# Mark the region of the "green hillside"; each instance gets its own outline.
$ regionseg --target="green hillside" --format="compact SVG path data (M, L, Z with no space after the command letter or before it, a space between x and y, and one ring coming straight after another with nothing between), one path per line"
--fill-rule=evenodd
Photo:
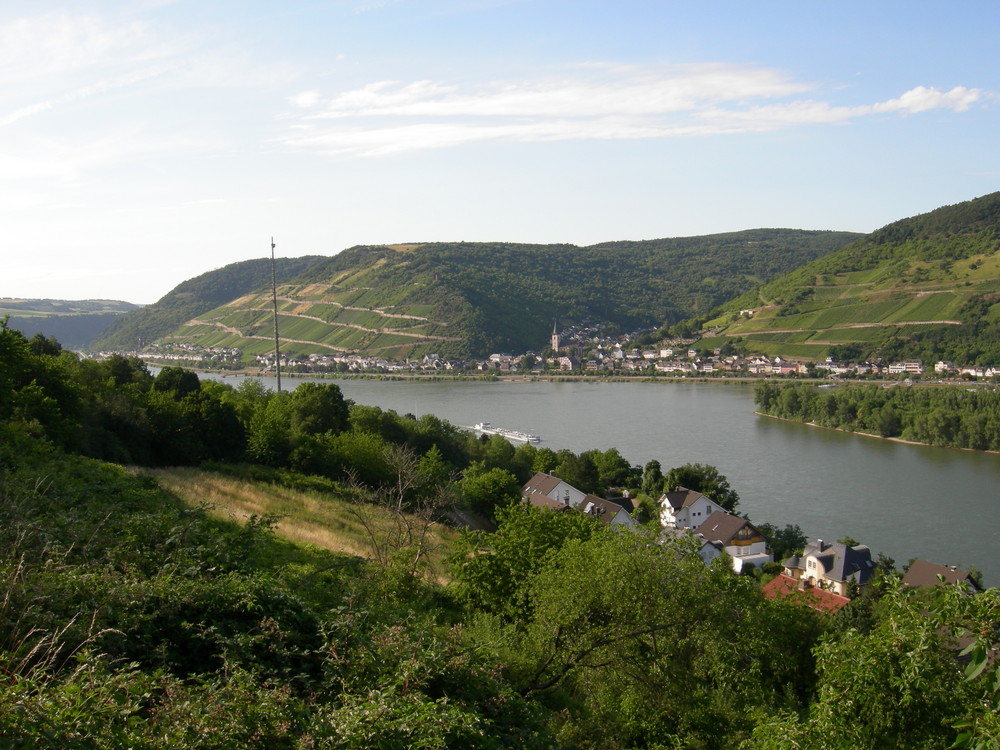
M278 288L282 349L288 354L354 352L397 358L435 352L447 357L481 356L496 351L542 350L554 323L604 323L624 331L669 324L706 311L752 287L833 250L859 236L849 233L770 229L698 237L609 243L591 246L490 243L434 243L354 247L319 262ZM247 356L273 349L270 290L261 289L194 315L163 341L207 346L240 347Z
M234 263L187 280L156 302L117 319L90 343L93 350L135 350L165 335L192 318L246 293L271 284L271 261L263 258ZM274 264L277 280L282 281L295 277L322 257L304 256L299 258L278 258Z
M801 358L819 359L831 355L847 358L878 357L889 359L915 358L985 364L1000 361L1000 307L997 296L1000 291L1000 193L993 194L898 221L725 304L717 316L705 325L712 333L706 344L740 340L752 351Z
M67 348L80 349L89 347L91 341L120 316L127 312L138 310L140 306L127 302L112 300L68 300L0 298L0 317L7 317L8 326L21 331L29 337L40 334L46 337L54 337Z

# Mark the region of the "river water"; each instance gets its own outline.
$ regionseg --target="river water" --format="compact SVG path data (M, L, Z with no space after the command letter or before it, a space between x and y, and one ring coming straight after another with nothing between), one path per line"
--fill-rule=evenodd
M1000 585L1000 544L1000 455L901 444L755 416L752 384L654 382L636 383L565 382L391 381L345 379L334 381L353 402L420 416L429 413L463 427L480 422L541 435L541 446L578 451L616 447L630 463L642 465L655 458L665 470L693 461L716 466L742 498L738 510L758 522L799 525L808 537L834 540L849 536L894 559L899 567L913 557L982 570L987 585ZM291 388L304 380L287 378L282 385Z

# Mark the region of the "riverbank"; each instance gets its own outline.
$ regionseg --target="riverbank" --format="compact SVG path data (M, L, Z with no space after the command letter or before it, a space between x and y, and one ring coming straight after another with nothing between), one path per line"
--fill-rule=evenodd
M829 431L875 439L888 442L892 442L906 445L962 451L978 454L1000 455L1000 451L984 450L969 448L939 445L924 442L908 440L896 437L886 437L876 434L825 426L816 423L780 417L755 410L753 413L757 416L765 417L773 420L806 426Z

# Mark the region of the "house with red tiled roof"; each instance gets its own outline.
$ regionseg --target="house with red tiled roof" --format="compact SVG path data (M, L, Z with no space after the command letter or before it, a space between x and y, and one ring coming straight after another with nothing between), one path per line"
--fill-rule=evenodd
M807 606L818 611L834 614L850 602L849 598L809 584L803 579L798 580L783 573L776 576L762 587L761 592L767 599L786 601Z

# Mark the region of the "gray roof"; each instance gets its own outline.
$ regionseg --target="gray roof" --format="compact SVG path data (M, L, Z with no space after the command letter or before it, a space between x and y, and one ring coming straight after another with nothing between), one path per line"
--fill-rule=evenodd
M661 504L665 501L676 511L693 505L699 498L704 497L702 493L682 487L678 487L676 491L667 492L662 495L660 500Z
M817 539L806 546L801 557L815 556L823 565L826 571L825 578L840 582L854 581L859 585L863 585L869 582L874 572L874 564L871 558L871 551L866 545L851 547L839 542L826 542Z

